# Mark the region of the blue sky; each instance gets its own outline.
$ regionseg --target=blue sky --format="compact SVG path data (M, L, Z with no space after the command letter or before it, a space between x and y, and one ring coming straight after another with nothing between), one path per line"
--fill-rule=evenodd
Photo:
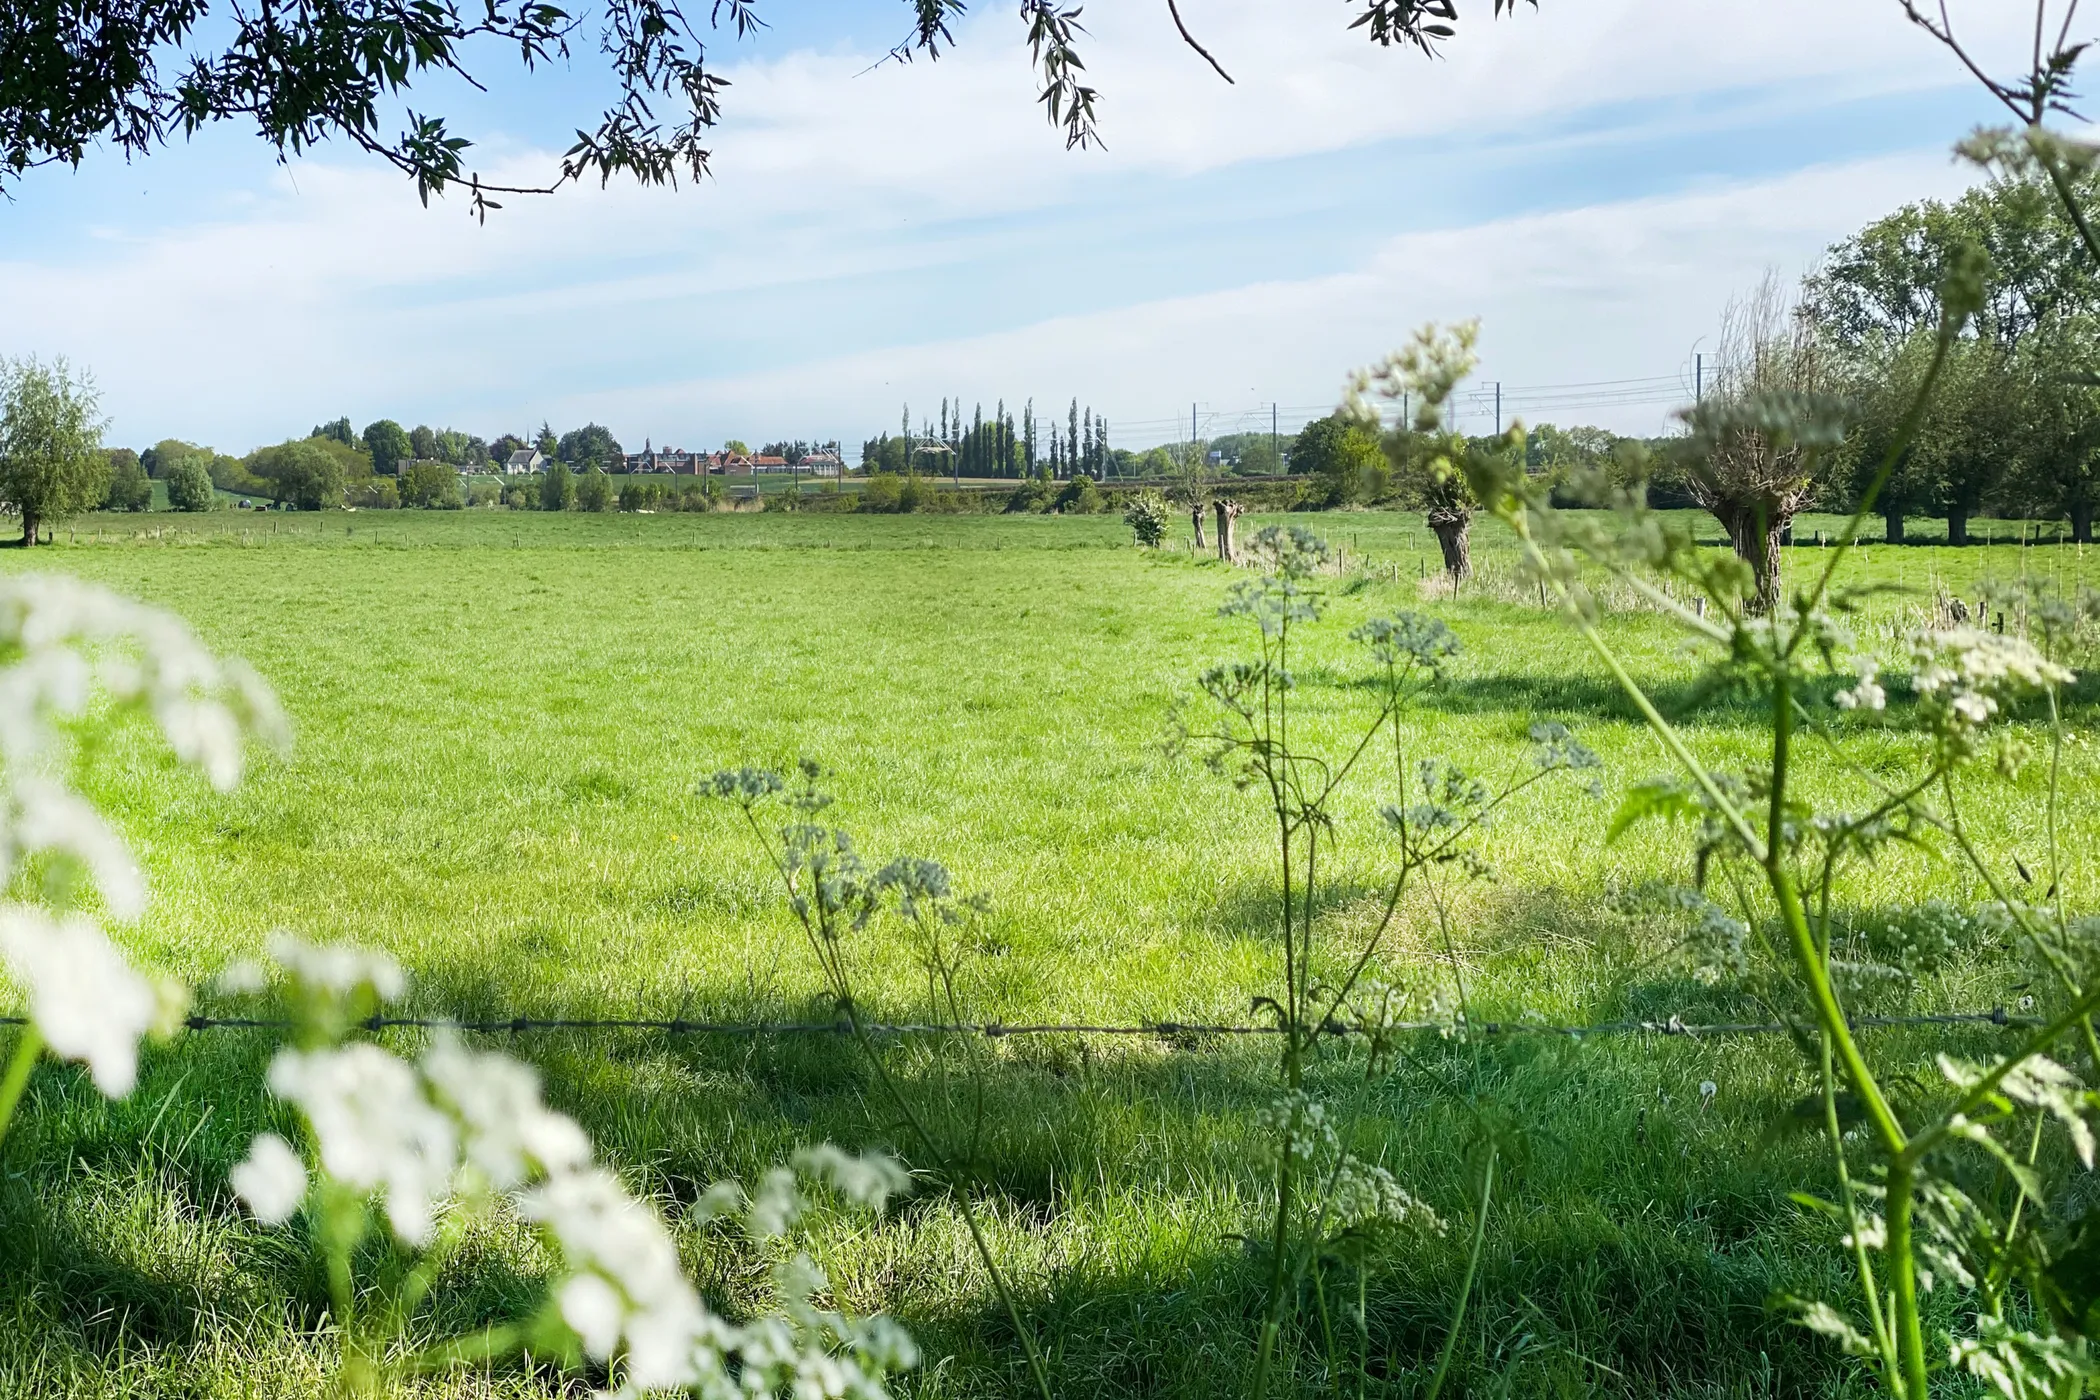
M95 371L118 443L179 436L240 452L344 413L495 433L600 420L625 442L713 446L730 437L864 438L942 399L1060 407L1075 396L1109 415L1118 445L1138 447L1182 434L1192 403L1204 434L1267 423L1272 402L1287 428L1334 401L1343 376L1430 319L1483 318L1482 385L1501 380L1509 413L1649 432L1664 424L1724 303L1771 267L1795 276L1833 239L1907 200L1957 192L1972 176L1947 157L1951 141L1992 114L1954 64L1904 24L1893 0L1564 0L1492 25L1474 12L1442 62L1373 49L1333 14L1247 0L1190 0L1183 13L1238 80L1228 87L1176 43L1164 5L1090 10L1089 66L1102 90L1106 151L1068 153L1035 109L1017 23L1004 8L966 18L942 61L863 71L906 26L901 4L784 6L760 40L717 50L732 66L712 181L676 192L589 188L512 204L477 226L458 202L421 209L406 182L347 149L326 148L287 166L231 127L133 165L99 154L78 171L33 172L0 215L0 353L62 353ZM527 179L545 170L603 89L597 72L577 67L418 100L476 138L484 172ZM1978 2L1972 24L2005 22Z

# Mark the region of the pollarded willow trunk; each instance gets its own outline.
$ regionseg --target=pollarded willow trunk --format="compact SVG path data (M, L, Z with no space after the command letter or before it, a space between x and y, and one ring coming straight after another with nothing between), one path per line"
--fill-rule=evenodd
M1948 544L1956 546L1968 545L1968 511L1964 509L1951 509L1947 512L1948 526Z
M2090 502L2075 502L2070 507L2071 538L2073 543L2084 544L2092 543L2092 530L2094 515L2094 505Z
M1746 609L1757 616L1768 612L1777 604L1781 583L1782 545L1790 531L1791 518L1758 503L1730 503L1708 507L1726 531L1733 551L1753 572L1753 590L1746 602Z
M1234 523L1244 509L1237 501L1221 499L1212 503L1216 518L1218 558L1227 564L1236 562L1236 551L1234 535Z
M25 547L39 544L38 534L41 523L40 517L34 511L23 509L24 530L22 543Z
M1440 508L1427 512L1426 521L1438 540L1446 573L1455 583L1470 576L1470 509Z
M1885 542L1891 544L1904 544L1904 516L1900 510L1884 511L1885 533Z
M1755 581L1754 610L1761 615L1771 612L1779 603L1782 571L1782 545L1790 542L1791 524L1789 520L1765 520L1761 532L1756 521L1750 522L1750 551L1746 556L1751 565Z

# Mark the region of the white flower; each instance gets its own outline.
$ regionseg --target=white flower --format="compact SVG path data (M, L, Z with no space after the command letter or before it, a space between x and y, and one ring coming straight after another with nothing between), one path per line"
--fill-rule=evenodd
M225 995L247 995L263 992L269 986L269 976L263 965L252 959L240 959L221 970L212 983L217 991Z
M7 826L0 838L0 874L11 874L16 863L24 857L45 852L60 852L71 856L85 866L113 917L126 920L138 918L146 906L145 881L125 843L88 801L66 787L41 777L26 775L17 779L7 805Z
M498 1052L473 1052L462 1046L454 1035L441 1032L420 1064L427 1079L466 1128L466 1159L499 1191L521 1185L535 1165L549 1174L581 1168L589 1163L592 1150L587 1136L573 1120L542 1105L539 1076L532 1068Z
M1855 658L1858 680L1852 688L1838 691L1832 698L1840 708L1870 711L1883 711L1886 705L1886 693L1878 681L1878 661L1870 657Z
M1950 702L1950 708L1958 715L1973 725L1981 726L1987 722L1997 709L1997 703L1988 696L1973 692L1955 692Z
M54 743L53 719L82 714L97 683L116 700L138 704L151 713L179 758L202 768L222 791L237 782L243 761L241 738L246 731L281 744L288 727L270 690L245 666L216 659L179 619L70 578L29 574L0 582L0 640L20 646L23 658L0 673L0 754L17 770Z
M247 1157L233 1168L229 1175L234 1190L248 1205L257 1218L267 1224L279 1224L290 1218L305 1198L308 1181L304 1163L296 1152L284 1139L273 1133L263 1133L253 1140Z
M25 905L0 905L0 960L28 990L29 1017L53 1052L62 1058L85 1062L99 1091L112 1098L128 1094L136 1083L138 1042L143 1035L170 1020L171 1002L161 989L135 971L92 919L76 915L58 919Z
M618 1341L626 1307L618 1292L601 1275L580 1273L561 1285L558 1295L559 1308L564 1321L577 1333L587 1355L598 1361L608 1359Z
M344 996L368 985L381 1001L391 1001L402 995L407 985L399 964L386 953L344 944L321 946L311 944L288 932L273 933L268 946L270 957L308 987Z
M1961 627L1915 634L1912 643L1913 662L1912 688L1920 698L1922 712L1955 754L1966 755L1976 750L1976 731L1987 724L2005 701L2075 680L2074 672L2043 657L2030 642L1976 628Z
M429 1239L437 1203L447 1193L458 1159L459 1133L451 1117L430 1103L412 1066L369 1043L318 1051L283 1050L273 1060L268 1077L272 1091L302 1108L313 1131L322 1167L332 1176L363 1191L383 1191L388 1219L396 1235L405 1243L419 1247Z
M1386 1168L1363 1163L1352 1157L1344 1157L1333 1176L1331 1208L1338 1221L1352 1223L1380 1220L1418 1225L1434 1233L1442 1233L1444 1224L1431 1208L1403 1188Z
M575 1276L596 1275L606 1289L587 1288L575 1295L579 1318L591 1331L571 1320L588 1347L601 1343L600 1358L613 1350L608 1338L625 1337L629 1383L642 1390L693 1385L700 1377L702 1348L719 1345L727 1330L705 1310L680 1267L676 1249L656 1212L630 1197L612 1174L596 1169L560 1174L524 1193L519 1204L525 1216L546 1226ZM606 1323L607 1292L617 1295L620 1311L616 1328ZM564 1283L561 1294L566 1319L572 1284Z
M793 1159L798 1168L826 1182L852 1202L881 1211L890 1197L908 1192L911 1185L910 1173L893 1158L881 1153L858 1155L847 1152L827 1142L799 1150Z

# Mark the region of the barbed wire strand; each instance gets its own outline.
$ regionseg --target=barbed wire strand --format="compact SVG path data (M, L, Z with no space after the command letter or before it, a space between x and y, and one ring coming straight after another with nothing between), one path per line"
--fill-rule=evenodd
M613 1030L658 1032L673 1035L748 1037L851 1034L855 1028L846 1020L799 1022L721 1022L686 1019L515 1017L487 1019L373 1015L354 1024L370 1034L389 1029L441 1029L486 1034ZM1382 1027L1329 1021L1322 1034L1350 1036L1372 1032L1478 1034L1487 1036L1544 1035L1580 1040L1593 1036L1646 1035L1709 1038L1786 1034L1805 1027L1783 1022L1691 1023L1674 1014L1663 1020L1626 1019L1582 1025L1557 1025L1530 1019L1469 1022L1421 1021L1387 1023ZM1254 1036L1281 1034L1283 1027L1273 1024L1204 1024L1168 1020L1135 1025L1103 1025L1072 1023L868 1023L859 1029L873 1036L966 1035L995 1039L1044 1035L1135 1037ZM2031 1029L2044 1023L2037 1017L2011 1014L2002 1006L1988 1010L1850 1019L1852 1029L1977 1025ZM297 1023L283 1018L190 1015L181 1023L184 1030L289 1030ZM0 1026L25 1026L30 1018L0 1015Z

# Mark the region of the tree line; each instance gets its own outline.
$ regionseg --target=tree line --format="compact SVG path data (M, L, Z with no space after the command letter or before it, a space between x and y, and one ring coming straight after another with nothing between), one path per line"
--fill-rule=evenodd
M980 401L965 421L960 398L942 399L937 418L923 418L915 431L908 402L902 408L897 436L885 432L864 441L860 466L871 475L954 475L974 478L1067 480L1083 475L1099 481L1129 461L1131 454L1110 449L1108 417L1072 398L1062 427L1053 416L1037 417L1032 397L1025 401L1018 420L999 399L988 418Z

